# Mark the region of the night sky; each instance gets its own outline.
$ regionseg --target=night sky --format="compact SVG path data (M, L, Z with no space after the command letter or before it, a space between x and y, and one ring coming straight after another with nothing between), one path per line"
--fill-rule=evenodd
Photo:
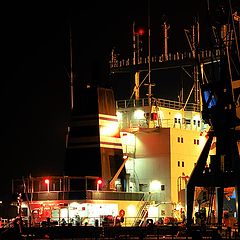
M116 91L115 95L119 98L131 97L120 89L122 84L115 82L113 77L109 76L108 65L111 50L114 46L122 57L129 57L132 46L132 24L134 20L137 26L147 27L148 5L148 0L94 1L23 1L9 2L1 7L1 44L0 48L1 64L1 86L0 90L1 114L0 132L1 146L0 156L1 160L0 177L1 182L0 189L0 200L7 198L11 192L11 180L24 176L63 175L63 164L65 157L65 138L66 130L70 116L69 85L70 62L69 49L69 30L71 25L72 32L73 60L73 68L76 81L91 81L93 74L93 66L98 66L99 81L107 81ZM205 1L181 0L183 1L172 0L164 1L150 0L151 31L152 39L152 50L159 54L161 50L159 33L163 20L166 16L170 25L169 38L169 51L179 51L183 49L189 49L184 33L184 28L190 28L199 13L200 21L205 21L200 11L204 10Z

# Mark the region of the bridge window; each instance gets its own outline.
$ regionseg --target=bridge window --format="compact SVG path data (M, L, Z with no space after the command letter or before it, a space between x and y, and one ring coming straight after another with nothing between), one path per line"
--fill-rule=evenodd
M194 139L194 144L199 145L199 139Z
M200 127L200 120L198 120L198 127Z
M183 137L178 137L177 140L180 144L180 142L183 143Z
M180 124L181 123L181 119L179 118L174 118L174 122Z

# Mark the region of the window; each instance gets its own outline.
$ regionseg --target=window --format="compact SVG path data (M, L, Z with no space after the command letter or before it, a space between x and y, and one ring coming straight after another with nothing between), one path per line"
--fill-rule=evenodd
M178 123L180 124L181 123L181 119L178 119Z
M176 141L183 143L183 137L178 137L178 140Z
M196 120L193 120L193 124L196 125Z
M198 127L200 127L200 120L198 120Z
M165 189L165 185L161 185L161 190L164 191Z
M178 167L180 167L180 161L178 161Z
M174 117L174 121L176 124L178 119L176 117L175 119Z
M200 145L199 144L199 139L194 139L194 144Z
M184 161L182 161L182 167L184 167Z

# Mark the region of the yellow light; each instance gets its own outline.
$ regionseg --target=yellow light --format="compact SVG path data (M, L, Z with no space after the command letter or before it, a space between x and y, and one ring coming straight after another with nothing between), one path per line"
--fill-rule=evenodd
M134 118L137 119L144 119L144 111L142 110L137 110L135 111L134 112Z
M118 123L112 123L110 124L106 125L108 126L100 126L100 135L105 136L115 136L119 134L119 132Z
M127 213L129 214L127 214L129 217L136 216L137 210L136 212L136 207L133 205L129 205L127 208Z
M118 112L116 113L118 121L122 120L123 115L122 112Z
M156 180L154 180L150 183L149 190L152 192L159 191L161 189L161 185L160 181Z
M176 115L175 113L175 118L178 119L182 120L182 114L181 113L177 113Z

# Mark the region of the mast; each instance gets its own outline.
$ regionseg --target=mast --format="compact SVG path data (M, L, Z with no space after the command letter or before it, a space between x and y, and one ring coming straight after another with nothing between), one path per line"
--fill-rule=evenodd
M150 0L148 0L148 83L144 85L147 85L148 87L148 92L147 97L148 95L148 101L150 109L151 112L151 107L152 91L152 86L154 86L154 84L151 84L151 35L150 18Z
M72 111L74 106L73 89L73 82L74 78L73 73L73 62L72 45L72 32L71 25L70 23L69 32L69 42L70 58L70 103L71 113ZM70 126L68 126L67 129L67 130L65 145L67 149L69 138Z

